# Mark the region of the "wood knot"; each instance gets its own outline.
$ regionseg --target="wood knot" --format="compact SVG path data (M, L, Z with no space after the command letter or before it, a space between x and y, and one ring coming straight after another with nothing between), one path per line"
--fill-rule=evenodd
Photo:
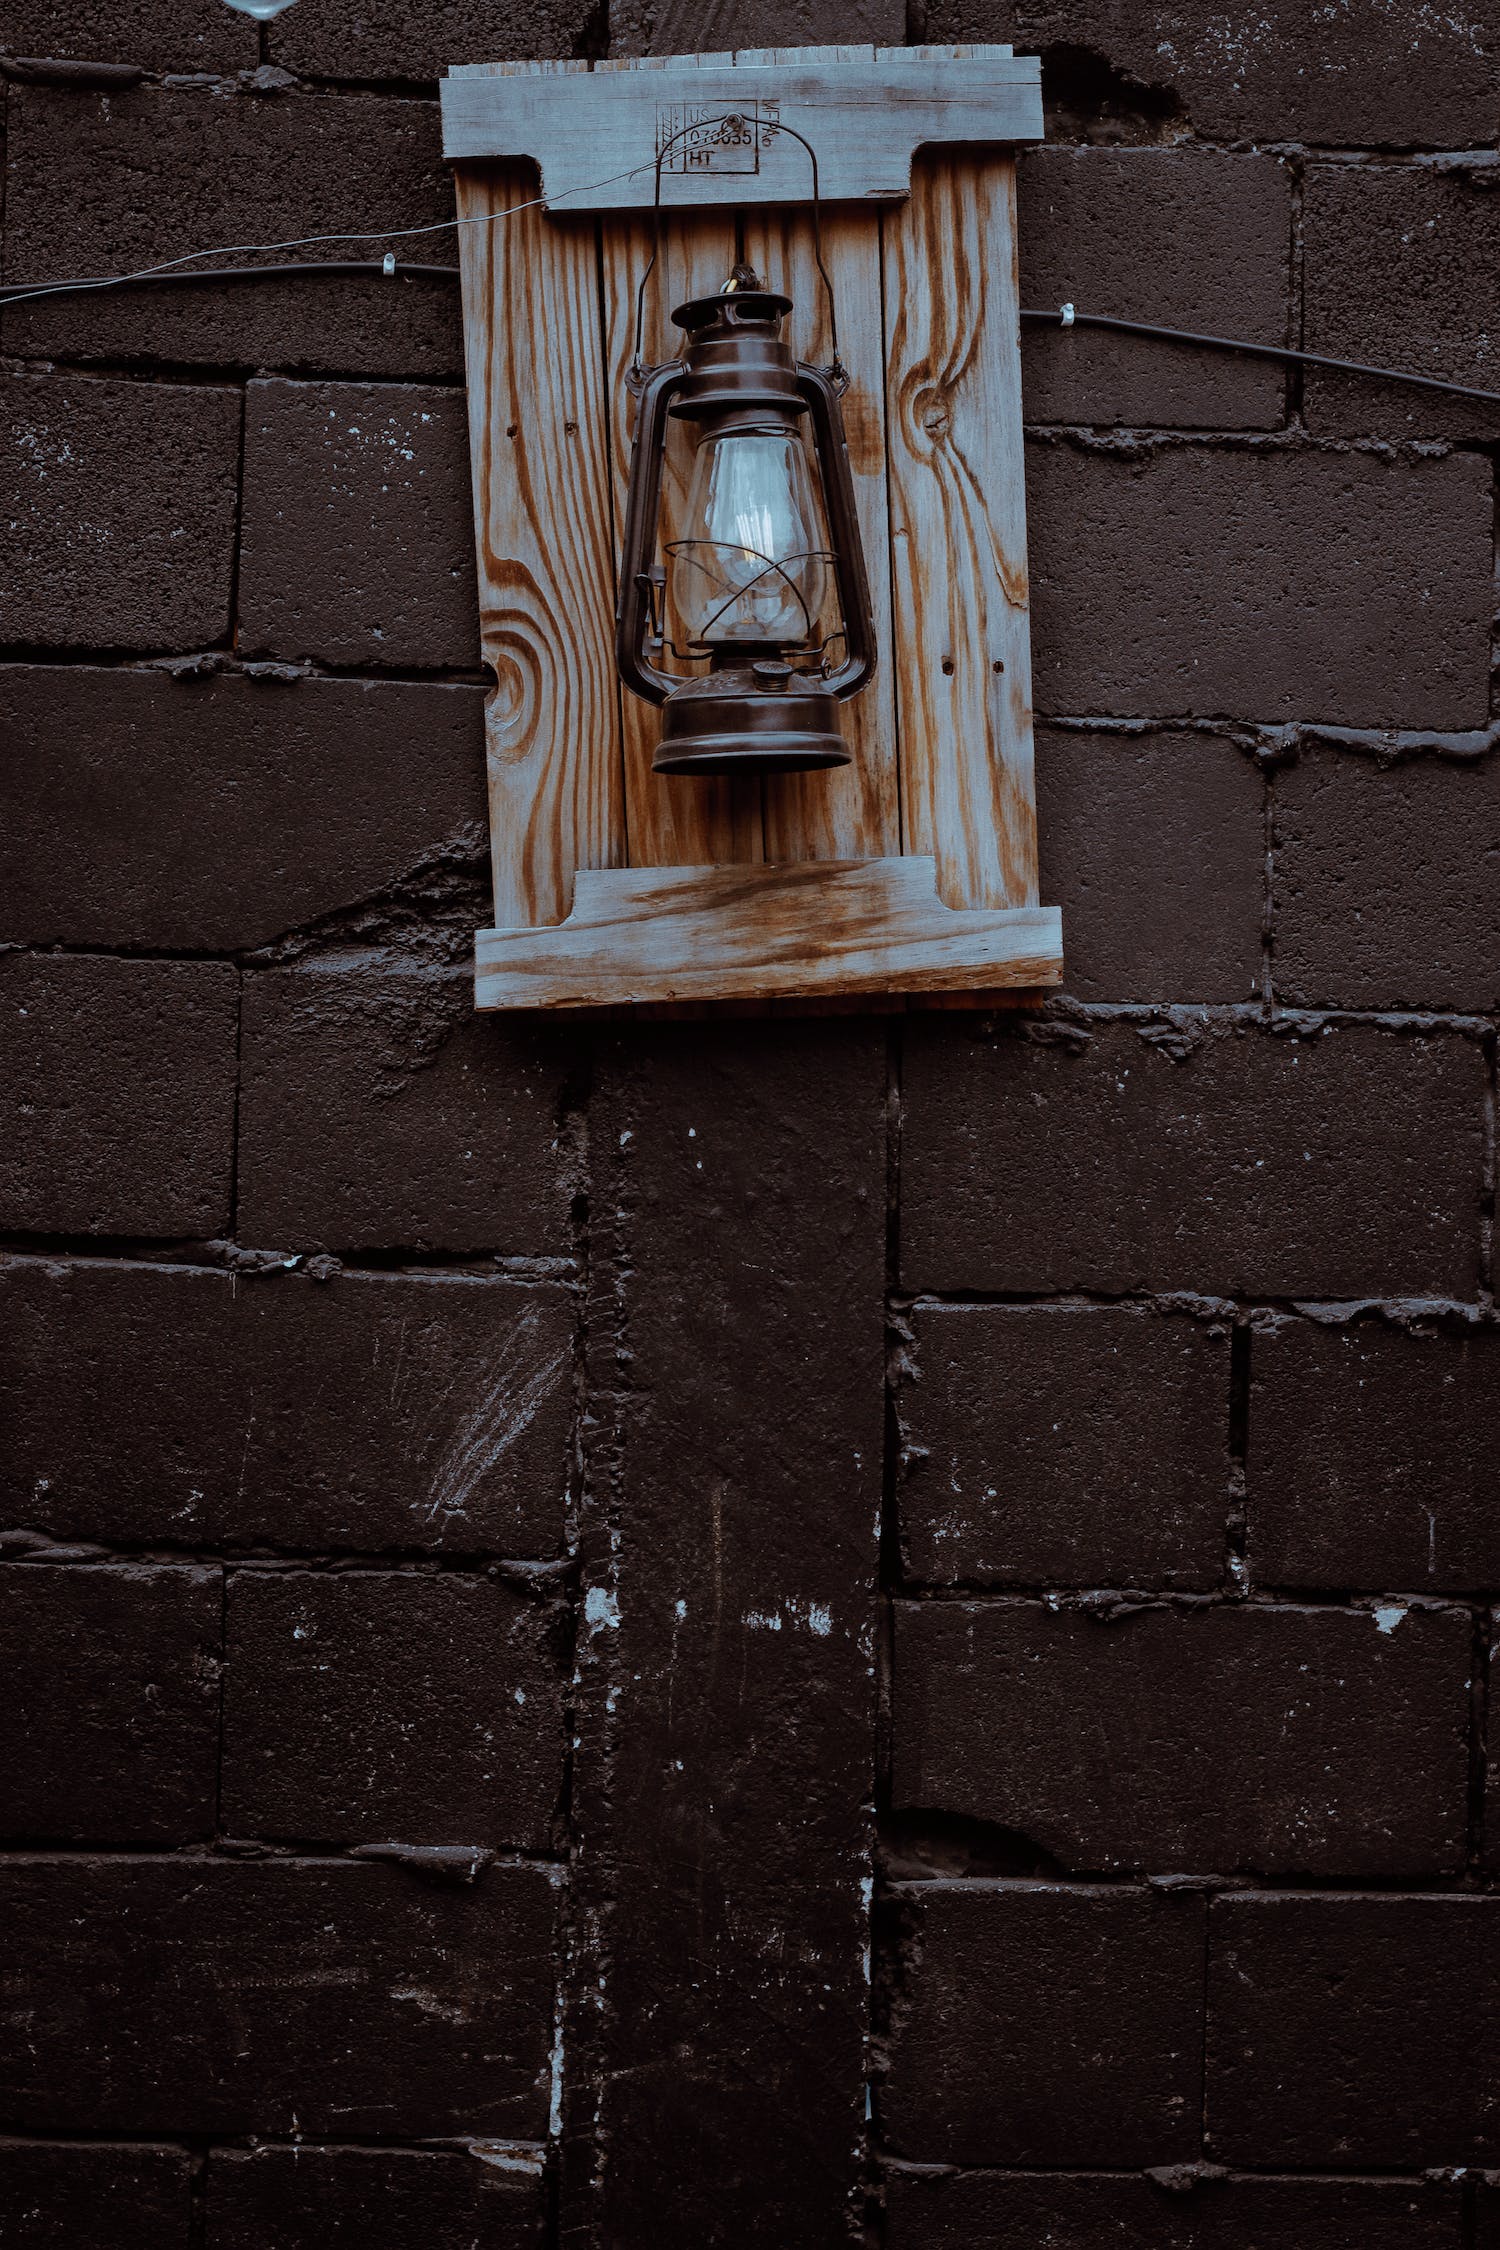
M951 425L951 409L945 393L935 390L925 390L918 395L915 405L916 417L922 429L935 441L946 435Z

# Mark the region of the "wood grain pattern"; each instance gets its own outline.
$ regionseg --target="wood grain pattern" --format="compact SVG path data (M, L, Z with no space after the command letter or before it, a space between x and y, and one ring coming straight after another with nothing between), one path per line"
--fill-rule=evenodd
M497 921L548 923L568 912L576 868L613 865L624 853L618 694L613 658L613 567L606 470L607 443L594 229L588 222L561 223L534 209L490 224L460 227L481 643L496 680L485 709L492 863ZM528 201L530 184L516 168L469 167L458 178L459 214L468 218Z
M849 767L834 772L770 777L765 786L765 848L770 860L830 859L893 854L901 849L894 683L890 662L891 624L885 446L885 350L878 213L841 204L823 212L824 257L836 292L841 354L852 379L842 405L875 619L879 664L871 685L842 707L843 726L854 760ZM750 212L745 217L746 257L795 303L787 334L799 359L826 365L832 353L825 292L815 264L812 221L808 212ZM827 59L853 62L871 50L827 50ZM741 61L775 62L791 51L761 50Z
M562 1010L601 1005L1038 986L1061 981L1061 930L1057 910L1036 907L979 913L951 911L938 901L932 860L907 857L780 866L580 871L572 917L558 928L484 931L477 937L477 1006Z
M904 847L937 860L939 893L949 905L998 908L1036 903L1037 877L1014 206L1014 162L1005 156L925 155L916 168L911 201L884 221L886 301L893 309L888 386L888 429L894 606L899 625L895 649Z
M663 168L662 195L667 207L700 208L709 196L740 207L807 200L806 154L787 137L762 130L778 116L795 125L819 151L824 197L865 201L904 197L908 189L913 152L928 143L1029 142L1043 138L1039 62L996 46L971 46L960 70L942 53L918 49L880 50L851 62L830 62L826 50L785 49L786 60L771 65L728 56L662 57L660 70L590 73L563 87L557 74L454 72L441 85L444 150L449 159L528 158L538 162L548 203L577 211L650 208L657 145L690 121L744 113L752 129L731 147L706 130L703 142Z
M756 861L763 857L761 785L754 780L655 775L650 764L660 737L660 711L622 689L626 851L629 865L654 866ZM634 406L624 380L632 358L637 288L651 253L652 222L630 213L600 221L605 381L609 403L616 571L629 471ZM647 290L643 354L648 364L675 357L682 338L669 319L672 308L693 294L716 294L732 268L737 250L733 214L719 213L673 215L664 226L662 258ZM666 512L680 503L689 439L680 427L669 450L663 497ZM656 70L660 66L649 60L600 68ZM686 665L683 673L706 667Z

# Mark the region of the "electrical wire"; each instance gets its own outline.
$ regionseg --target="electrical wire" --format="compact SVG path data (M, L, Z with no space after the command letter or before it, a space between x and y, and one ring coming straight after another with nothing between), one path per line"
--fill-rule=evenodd
M44 298L111 288L199 285L318 276L444 280L458 279L459 267L371 260L331 260L180 271L192 258L234 254L222 250L191 253L161 265L118 276L0 285L0 310ZM1021 308L1020 321L1033 326L1082 327L1287 364L1299 365L1427 390L1500 406L1500 392L1296 348L1254 342L1081 311L1067 306L1054 309ZM487 223L539 205L543 197L504 211L382 234L362 233L320 235L282 244L241 246L241 250L273 250L340 241L396 240L463 225ZM651 168L643 165L570 193L585 193Z
M427 279L457 280L460 267L394 262L389 266L378 259L361 261L343 260L306 261L231 268L210 268L185 272L160 272L147 278L134 276L102 277L97 280L64 280L54 283L0 284L0 310L32 299L70 295L101 287L165 287L308 277Z
M201 258L268 253L332 243L403 240L469 225L489 224L570 195L591 193L651 168L650 163L642 163L598 181L567 190L554 197L540 196L502 211L460 217L393 230L360 229L323 233L271 243L225 245L187 253L123 275L48 283L18 284L16 294L0 290L0 303L12 305L67 289L68 293L149 283ZM315 261L309 270L322 270ZM240 269L251 273L261 269Z
M1068 327L1075 325L1140 337L1351 374L1421 388L1500 405L1500 393L1448 380L1361 363L1299 349L1251 342L1078 311L1068 306L1053 310L1021 309L1022 323Z

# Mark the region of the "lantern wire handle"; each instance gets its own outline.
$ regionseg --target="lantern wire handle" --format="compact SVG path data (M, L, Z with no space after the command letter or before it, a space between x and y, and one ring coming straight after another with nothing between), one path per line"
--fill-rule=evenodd
M645 291L660 256L663 218L661 188L663 162L675 143L707 126L720 124L749 125L756 131L787 134L804 148L810 160L812 183L812 209L814 258L827 299L831 351L830 374L841 390L847 386L848 375L839 355L835 293L823 256L818 158L812 144L794 128L779 120L747 120L741 112L731 111L716 117L699 119L668 137L658 149L654 173L652 252L638 287L634 351L630 377L637 385L643 377L642 353Z

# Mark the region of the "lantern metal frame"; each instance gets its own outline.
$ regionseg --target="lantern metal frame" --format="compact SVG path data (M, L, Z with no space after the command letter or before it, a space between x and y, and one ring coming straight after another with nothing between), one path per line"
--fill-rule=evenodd
M701 120L662 140L655 162L652 251L636 292L635 350L626 381L638 399L620 560L615 655L621 678L632 692L667 711L662 741L653 763L658 772L814 771L849 763L835 706L862 691L874 674L878 655L873 609L840 401L849 381L839 355L836 299L822 251L818 158L811 142L789 125L767 122L760 130L786 134L805 149L811 166L814 255L827 297L831 354L827 367L795 361L778 330L793 304L739 263L718 299L693 298L671 315L685 335L678 359L647 368L641 358L646 292L662 256L661 169L675 141L714 125L745 126L733 111ZM815 555L833 566L841 623L815 643L813 618L804 640L732 649L700 639L683 647L666 635L664 564L657 562L668 418L705 421L759 412L788 429L804 412L808 418L831 547L765 562L769 572ZM668 673L651 659L665 648L683 661L707 657L714 668L706 675ZM826 651L841 640L844 658L830 668ZM816 670L795 663L797 655L816 659ZM688 542L674 540L660 551L670 554Z

